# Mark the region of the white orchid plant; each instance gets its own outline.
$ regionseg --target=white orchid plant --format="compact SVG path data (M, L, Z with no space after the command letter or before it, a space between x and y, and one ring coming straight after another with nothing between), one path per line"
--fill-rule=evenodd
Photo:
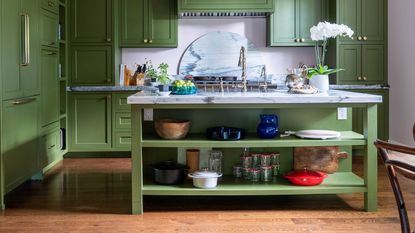
M315 48L315 54L317 63L316 67L307 69L308 73L308 78L311 78L315 75L326 75L335 73L344 69L329 69L325 64L325 55L327 43L328 39L335 38L339 36L352 38L352 35L355 33L347 26L342 24L340 25L327 22L319 22L317 25L310 28L311 38L314 41L316 41ZM322 46L322 50L320 49L320 45ZM319 42L322 41L322 43Z

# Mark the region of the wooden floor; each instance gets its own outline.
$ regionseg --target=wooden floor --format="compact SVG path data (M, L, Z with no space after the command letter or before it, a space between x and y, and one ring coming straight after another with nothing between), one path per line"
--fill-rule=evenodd
M139 232L227 232L335 232L385 232L389 233L400 232L399 220L395 206L395 202L383 166L379 166L379 210L374 213L368 213L361 210L363 206L363 194L343 195L252 197L145 197L145 215L130 215L131 186L130 181L130 159L116 159L66 159L47 174L43 182L28 182L6 197L6 210L0 218L0 232ZM411 223L415 221L415 184L407 181L402 184L404 189L410 191L405 194L411 217ZM356 170L361 173L360 166L355 164Z

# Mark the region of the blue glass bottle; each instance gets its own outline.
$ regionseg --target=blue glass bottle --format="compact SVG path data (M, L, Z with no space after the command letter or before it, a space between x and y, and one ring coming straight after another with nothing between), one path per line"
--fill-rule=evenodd
M257 133L260 138L269 139L271 139L277 136L279 132L278 131L278 117L277 115L269 114L261 114L260 117L261 121L258 126L257 129Z

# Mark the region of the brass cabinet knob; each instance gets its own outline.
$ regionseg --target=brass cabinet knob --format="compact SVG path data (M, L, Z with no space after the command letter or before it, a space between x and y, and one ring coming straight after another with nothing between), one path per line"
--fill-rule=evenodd
M111 38L106 38L107 43L108 42L111 42Z
M363 39L365 41L368 39L367 36L364 36Z
M108 83L111 83L111 79L109 77L107 80Z
M151 40L149 40L149 43L153 43L153 41Z
M299 42L299 40L300 39L296 38L295 37L294 42Z
M48 1L48 5L49 7L53 7L54 5L55 4L51 1Z
M304 42L305 40L306 39L302 38L301 37L300 42Z
M148 43L148 40L146 39L144 39L144 43Z
M358 76L360 77L356 78L360 81L362 80L362 77Z
M358 35L357 40L361 41L359 40L362 40L362 38L363 37L359 36Z
M367 79L367 77L364 76L363 79L365 82Z

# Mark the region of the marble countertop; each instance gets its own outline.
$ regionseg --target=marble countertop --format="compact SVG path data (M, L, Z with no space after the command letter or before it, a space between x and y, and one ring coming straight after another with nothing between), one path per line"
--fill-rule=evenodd
M161 104L165 105L172 104L291 104L324 103L382 103L382 96L336 90L331 90L327 93L309 94L291 94L286 91L278 90L279 91L265 92L248 92L244 93L240 92L227 92L223 93L213 92L200 92L194 95L178 95L160 96L156 93L146 92L139 92L129 97L128 98L128 104Z

